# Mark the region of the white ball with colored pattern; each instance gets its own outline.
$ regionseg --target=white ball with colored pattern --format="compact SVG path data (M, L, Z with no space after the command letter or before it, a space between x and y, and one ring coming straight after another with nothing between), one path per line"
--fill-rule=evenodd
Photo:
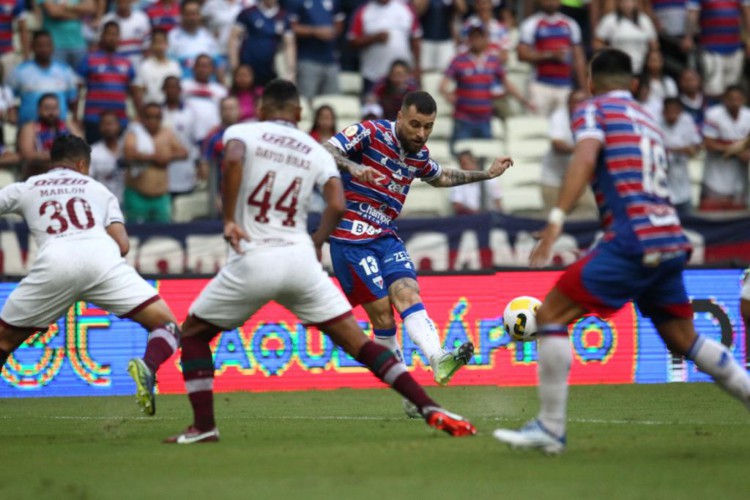
M504 311L503 316L505 330L514 340L522 342L527 342L536 340L537 328L536 313L541 304L539 300L530 296L521 296L513 299L508 303Z

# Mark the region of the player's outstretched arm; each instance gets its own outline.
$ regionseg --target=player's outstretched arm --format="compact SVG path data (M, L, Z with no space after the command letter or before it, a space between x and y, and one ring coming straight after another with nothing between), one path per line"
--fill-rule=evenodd
M566 214L570 211L582 194L594 173L598 156L603 144L598 139L588 138L580 141L576 145L565 176L556 207L551 210L546 227L542 230L539 241L532 252L530 259L531 267L544 267L549 263L552 253L552 246L561 233Z
M431 186L444 188L488 180L500 176L509 168L513 165L513 160L509 157L498 157L493 162L489 169L485 171L470 171L452 168L443 168L440 175L436 178L428 182Z
M129 239L124 224L120 222L114 222L106 227L106 232L117 244L120 250L120 253L122 257L126 256L129 251Z
M318 260L322 259L322 245L326 242L344 214L346 206L343 184L339 178L331 177L324 185L322 194L326 204L326 208L324 209L318 229L313 233L312 238L315 245Z
M336 164L339 170L347 172L359 181L370 183L378 183L385 179L385 176L373 168L364 166L350 160L339 148L332 144L326 142L323 146L333 157Z

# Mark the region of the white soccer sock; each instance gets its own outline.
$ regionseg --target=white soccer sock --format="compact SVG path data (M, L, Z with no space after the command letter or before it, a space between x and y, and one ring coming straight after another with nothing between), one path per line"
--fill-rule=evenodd
M568 393L568 376L572 360L572 355L570 342L567 336L567 328L561 327L566 335L552 335L540 336L537 346L538 360L538 392L540 400L540 406L539 419L549 431L560 437L565 436L566 424L566 412Z
M403 356L396 334L396 327L392 329L380 330L374 328L374 342L388 349L394 353L399 362L404 363Z
M727 347L720 343L704 336L699 336L686 357L694 361L699 370L710 375L721 388L738 399L750 409L750 376L744 368L736 361Z
M410 307L402 312L403 323L407 333L412 340L420 349L432 365L434 360L443 353L438 333L432 321L429 317L422 303Z

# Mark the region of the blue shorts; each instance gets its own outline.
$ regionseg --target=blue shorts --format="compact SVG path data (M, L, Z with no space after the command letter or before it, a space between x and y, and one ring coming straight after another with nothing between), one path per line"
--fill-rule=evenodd
M611 249L605 244L596 249L569 267L558 280L556 288L573 301L587 310L603 317L610 316L632 300L639 309L643 316L651 318L654 323L674 318L692 319L693 315L692 307L686 292L682 275L687 259L687 255L680 255L651 266L644 265L642 257L623 255Z
M416 279L416 272L413 264L402 241L393 236L385 236L363 244L351 244L343 243L334 239L330 240L330 249L334 272L352 306L369 303L388 296L388 289L391 284L399 279L406 277Z

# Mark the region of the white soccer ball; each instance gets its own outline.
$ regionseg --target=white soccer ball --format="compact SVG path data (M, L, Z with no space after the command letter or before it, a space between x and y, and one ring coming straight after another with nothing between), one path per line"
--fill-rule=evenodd
M536 340L537 328L536 313L541 304L539 300L530 296L521 296L513 299L508 303L504 311L503 315L505 331L516 341L527 342Z

